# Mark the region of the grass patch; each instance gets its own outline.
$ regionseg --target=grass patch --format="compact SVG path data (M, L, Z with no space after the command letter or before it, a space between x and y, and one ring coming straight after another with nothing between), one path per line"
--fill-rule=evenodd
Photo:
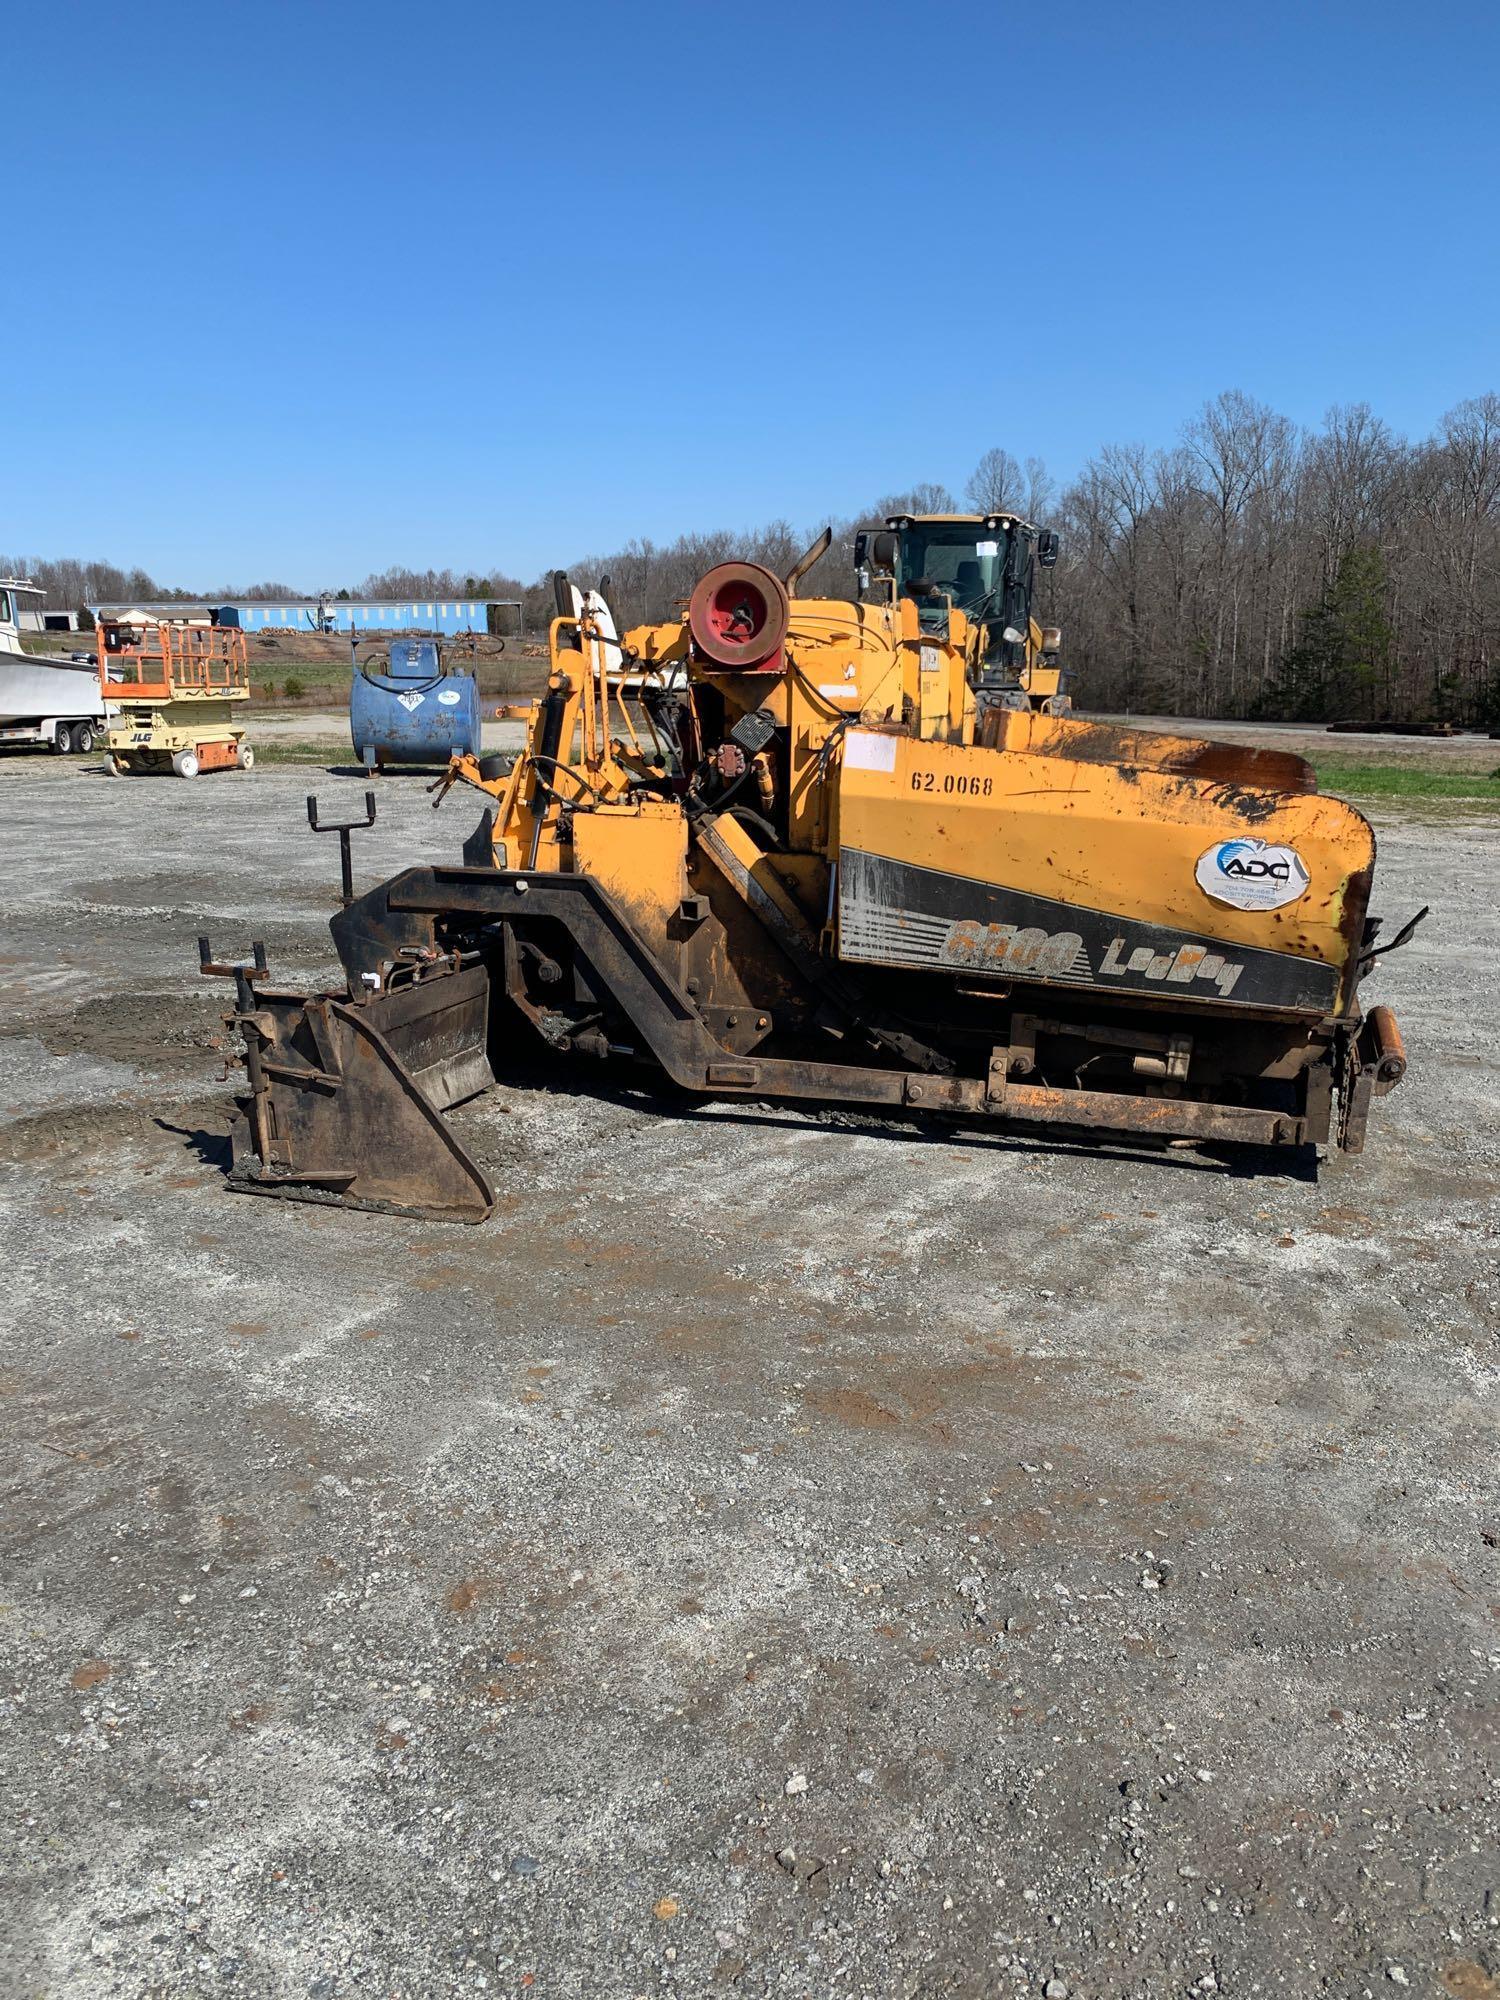
M347 745L281 739L273 740L256 739L252 726L250 733L257 763L268 765L289 765L312 764L324 767L352 764L354 755Z
M1314 764L1320 790L1353 796L1403 798L1439 798L1500 801L1500 776L1471 772L1443 771L1411 764L1384 764L1314 759Z
M252 635L247 648L250 679L256 687L274 686L280 692L295 683L303 690L301 698L326 705L331 697L336 706L347 702L351 671L348 639L303 635L264 643ZM492 650L494 642L488 642L475 661L482 703L521 698L544 690L549 670L548 659L524 656L519 640L509 640L504 655ZM359 647L360 663L383 671L387 646L376 643ZM450 666L468 668L471 659L462 643L445 643L442 659Z
M66 655L82 652L96 658L96 638L94 633L78 631L72 632L52 631L36 632L26 631L19 634L20 650L27 654L53 654Z

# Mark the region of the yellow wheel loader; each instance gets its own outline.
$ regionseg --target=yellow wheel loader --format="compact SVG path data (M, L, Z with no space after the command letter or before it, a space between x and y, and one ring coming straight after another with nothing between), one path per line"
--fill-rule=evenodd
M847 602L797 594L827 535L784 577L735 561L708 571L677 621L616 633L603 600L559 579L547 685L517 758L455 756L434 803L459 784L483 799L483 816L452 866L413 866L356 898L343 839L344 902L330 926L348 984L316 997L275 990L266 961L220 966L201 940L203 970L233 976L246 1079L233 1122L233 1184L244 1190L478 1222L492 1210L492 1189L444 1114L543 1045L578 1064L711 1097L853 1107L1128 1143L1358 1151L1371 1098L1400 1081L1406 1061L1390 1010L1361 1011L1359 984L1384 949L1367 914L1375 852L1371 827L1294 756L1115 726L1060 713L1055 640L1031 618L1032 581L1057 544L1015 516L897 518L856 542L857 597Z

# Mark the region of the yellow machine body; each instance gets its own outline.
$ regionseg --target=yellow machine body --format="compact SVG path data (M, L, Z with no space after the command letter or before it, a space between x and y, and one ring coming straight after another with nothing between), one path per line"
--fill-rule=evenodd
M1010 713L994 748L923 741L895 733L852 731L842 743L839 813L841 955L885 964L940 966L1050 985L1087 983L1173 1003L1182 996L1332 1013L1348 983L1355 942L1346 919L1352 894L1363 902L1375 856L1372 832L1360 814L1338 800L1308 793L1250 800L1213 779L1182 776L1140 764L1086 762L1069 755L1070 739L1089 734L1085 724ZM1211 845L1246 833L1265 848L1289 846L1308 868L1308 891L1284 909L1244 910L1212 901L1195 878L1198 861ZM1288 970L1290 999L1266 994L1245 973L1247 962L1268 953L1299 962Z
M754 712L784 727L789 751L785 847L765 862L788 886L809 925L824 926L830 878L835 878L835 955L853 961L1100 988L1173 1004L1184 997L1262 1011L1334 1013L1349 996L1375 856L1370 824L1344 801L1317 794L1301 760L1027 710L993 710L981 725L971 684L971 634L960 619L941 641L919 631L910 607L792 601L783 674L707 675L726 727ZM592 872L629 908L661 914L687 892L687 816L674 806L628 807L617 803L653 765L617 696L586 699L566 623L553 627L553 683L566 702L561 732L592 797L575 787L577 806L528 788L531 760L523 755L502 787L461 759L456 772L499 798L492 849L496 866ZM1194 872L1208 847L1239 838L1259 850L1292 849L1308 872L1308 889L1284 908L1240 908L1209 896ZM684 626L645 627L625 634L626 649L663 668L684 660ZM1110 931L1083 972L1084 949L1061 974L1025 933L1067 938L1079 929ZM1268 994L1246 969L1266 953L1287 961L1286 979ZM1168 939L1192 940L1172 947L1170 971L1159 964ZM541 707L529 748L540 755ZM1016 918L1021 944L1003 933ZM920 876L941 886L923 895Z
M796 596L800 569L781 580L748 564L721 564L701 581L683 618L616 635L587 609L562 611L551 627L549 680L517 759L455 757L445 778L483 793L487 809L455 868L412 868L342 909L331 928L350 981L346 1000L254 992L237 1013L253 1074L238 1150L241 1185L286 1194L335 1184L341 1199L474 1217L488 1201L478 1167L455 1168L451 1131L429 1185L409 1141L381 1152L379 1103L398 1074L428 1121L503 1065L516 1034L567 1055L628 1064L703 1093L879 1105L1143 1141L1359 1149L1371 1097L1400 1081L1405 1059L1389 1009L1362 1014L1357 989L1378 951L1367 909L1376 849L1369 824L1343 801L1321 795L1300 757L1094 722L1053 708L1056 644L1014 589L1023 524L945 516L936 527L898 517L848 600ZM380 1048L387 1075L359 1120L336 1111L325 1084L338 1065L335 1026ZM316 1044L320 1086L297 1087L297 1065ZM461 1197L430 1191L458 1171Z

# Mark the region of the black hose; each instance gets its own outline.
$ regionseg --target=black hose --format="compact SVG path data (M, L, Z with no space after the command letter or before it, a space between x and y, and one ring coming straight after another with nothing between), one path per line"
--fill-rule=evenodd
M597 801L599 794L597 788L574 767L556 758L536 753L529 760L536 773L537 786L562 807L581 803L581 794L586 793ZM566 796L559 792L537 767L547 765L556 773L565 773L570 780L581 789L579 795Z
M550 688L543 704L542 729L539 755L542 761L555 763L567 706L567 694L563 688ZM555 797L538 770L534 774L529 804L533 815L533 829L527 866L535 868L539 851L545 809L539 811L538 806L545 799Z
M684 810L692 817L724 811L749 777L752 767L748 759L743 770L715 796L707 798L697 789L701 776L715 769L710 759L705 758L691 779L683 798Z
M768 846L773 850L782 851L783 845L780 836L772 824L761 815L745 805L729 809L729 816L741 823L748 825L763 835Z

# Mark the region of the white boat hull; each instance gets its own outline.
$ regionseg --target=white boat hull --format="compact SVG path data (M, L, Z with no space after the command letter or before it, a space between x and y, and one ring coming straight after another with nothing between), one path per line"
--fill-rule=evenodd
M48 718L105 718L106 706L99 687L98 670L94 664L10 650L0 643L0 727Z

